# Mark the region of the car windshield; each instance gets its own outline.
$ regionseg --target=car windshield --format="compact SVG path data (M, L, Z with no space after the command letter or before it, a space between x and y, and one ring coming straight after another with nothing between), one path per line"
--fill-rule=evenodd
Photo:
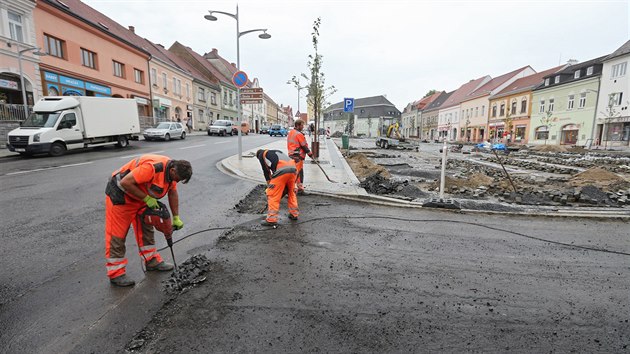
M279 125L274 125L270 128L276 130L280 130L281 128L281 126Z
M214 124L220 126L227 126L231 125L231 122L229 121L218 121Z
M170 123L163 122L163 123L158 124L156 128L157 129L169 129L170 127Z
M34 112L22 123L21 127L54 127L55 124L60 115L61 112Z

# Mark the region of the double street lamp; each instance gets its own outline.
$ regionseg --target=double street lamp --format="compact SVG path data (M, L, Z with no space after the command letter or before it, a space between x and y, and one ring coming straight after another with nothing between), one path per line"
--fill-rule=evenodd
M241 71L240 70L240 37L247 34L255 32L263 32L258 37L262 39L268 39L272 36L266 33L267 29L256 29L240 32L239 19L239 14L238 5L237 5L235 14L230 13L221 11L209 11L209 14L204 16L205 19L211 21L217 21L217 17L212 14L222 14L230 17L236 20L236 33L237 55L237 70ZM240 89L241 88L237 87L237 110L238 112L237 121L240 122L242 115L242 105L240 99ZM242 161L242 135L241 128L239 125L238 130L238 159Z
M36 47L26 48L20 50L19 44L17 49L18 59L18 63L20 80L20 84L23 102L24 115L25 119L28 118L28 106L26 96L26 90L25 86L23 70L22 65L22 61L23 53L30 51L34 51L33 53L34 55L43 56L48 55L40 51L40 48Z

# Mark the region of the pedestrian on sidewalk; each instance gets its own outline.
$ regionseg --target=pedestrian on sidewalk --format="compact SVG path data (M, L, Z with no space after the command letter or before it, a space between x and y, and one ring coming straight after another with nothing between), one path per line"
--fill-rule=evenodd
M288 154L296 163L298 178L296 182L297 192L299 194L304 194L304 184L303 186L304 178L303 167L306 154L313 160L313 155L309 148L305 137L302 131L304 128L304 121L300 119L296 119L294 123L294 129L290 130L287 139L287 146Z
M256 155L261 165L267 185L266 193L268 206L266 219L261 224L265 226L273 226L277 225L281 199L286 193L288 196L288 203L289 219L294 220L298 219L299 214L297 197L294 184L297 177L297 170L295 161L287 155L279 150L265 150L261 149L257 151Z
M144 260L147 271L169 271L173 269L173 265L163 261L156 249L154 235L154 226L144 224L144 219L140 216L146 207L154 209L158 208L158 200L168 194L169 205L173 216L172 223L174 229L179 231L184 225L179 216L179 202L176 184L180 181L186 185L192 176L192 166L187 160L173 160L166 156L147 154L132 160L113 173L106 187L105 226L105 252L107 273L111 283L116 286L132 286L136 283L126 276L126 266L128 261L125 255L126 249L125 242L129 227L133 226L134 232L140 255Z
M191 133L193 126L192 122L192 118L189 118L186 123L187 129L188 129L188 133Z

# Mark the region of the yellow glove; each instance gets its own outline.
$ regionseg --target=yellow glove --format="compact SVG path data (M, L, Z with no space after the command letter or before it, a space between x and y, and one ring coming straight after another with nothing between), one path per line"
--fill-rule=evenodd
M175 230L179 230L183 228L184 224L181 220L178 215L175 215L173 218L173 229Z
M159 207L157 199L154 198L149 195L147 195L143 200L149 208L154 209L158 209Z

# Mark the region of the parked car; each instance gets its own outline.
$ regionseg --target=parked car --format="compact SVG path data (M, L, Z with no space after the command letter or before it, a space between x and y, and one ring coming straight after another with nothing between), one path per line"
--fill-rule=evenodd
M262 126L260 129L259 133L262 134L268 134L269 132L269 126Z
M178 122L161 122L154 128L150 128L146 129L143 133L145 140L163 140L168 141L172 138L186 139L186 133L182 124Z
M242 122L241 125L241 134L248 135L249 131L249 127L250 127L248 122Z
M211 124L208 124L207 131L207 135L220 135L225 136L229 134L231 136L238 133L237 129L233 122L228 120L218 120Z
M276 125L272 125L269 130L269 135L272 136L277 136L275 135L282 136L287 136L288 133L286 129L280 125L274 124Z

